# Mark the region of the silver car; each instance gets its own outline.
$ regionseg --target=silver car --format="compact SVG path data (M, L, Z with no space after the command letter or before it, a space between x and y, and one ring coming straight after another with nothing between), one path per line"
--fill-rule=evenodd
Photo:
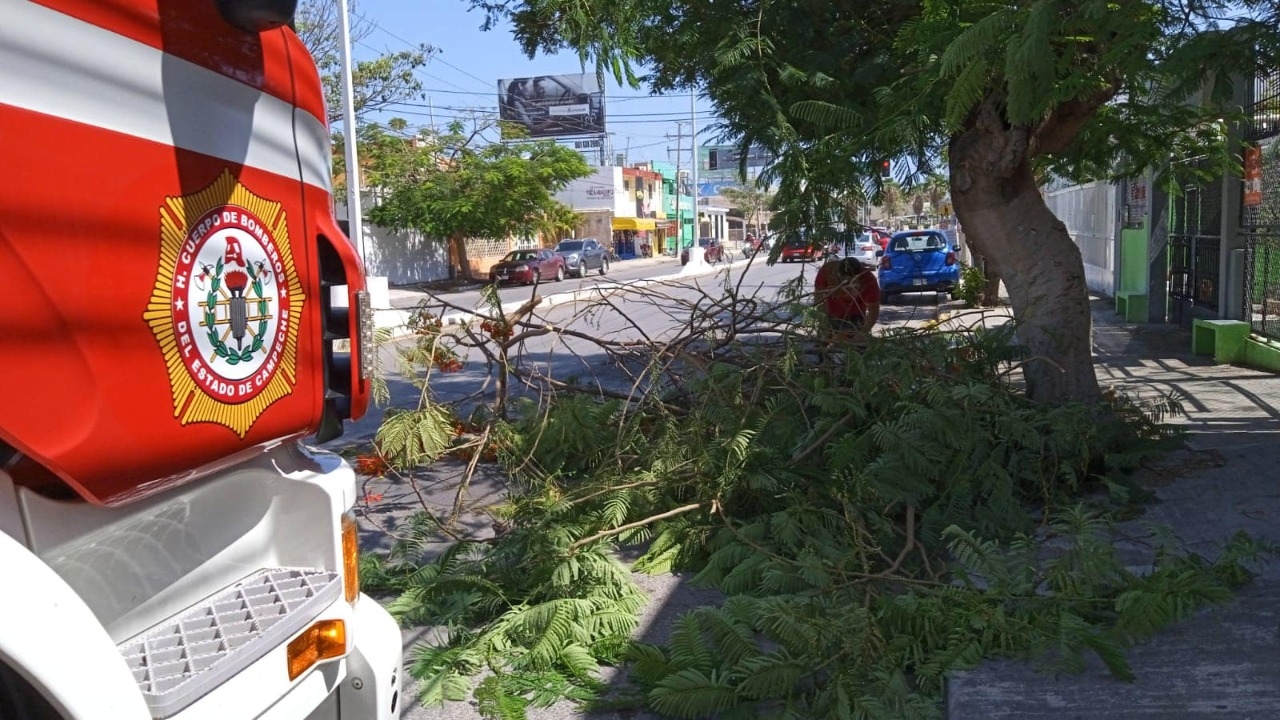
M871 268L875 268L879 261L877 254L882 248L871 233L863 233L851 243L846 246L844 256L856 258Z

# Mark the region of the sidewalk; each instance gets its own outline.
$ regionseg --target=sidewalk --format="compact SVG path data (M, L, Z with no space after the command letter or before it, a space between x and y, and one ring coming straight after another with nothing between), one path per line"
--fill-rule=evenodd
M1168 458L1143 481L1159 497L1140 520L1169 526L1189 550L1213 557L1222 543L1240 530L1272 543L1280 543L1280 378L1272 373L1212 363L1209 358L1191 356L1190 332L1174 326L1125 324L1105 299L1093 299L1094 351L1100 383L1119 386L1141 396L1155 390L1178 393L1188 416L1177 420L1188 427L1188 448ZM947 716L950 720L1037 719L1051 720L1128 719L1192 720L1196 718L1267 719L1280 717L1280 559L1260 568L1260 574L1226 606L1207 609L1130 651L1129 659L1138 679L1132 683L1117 682L1097 662L1083 675L1057 678L1036 674L1027 664L1007 661L988 662L973 671L956 674L949 682ZM940 326L966 323L974 317L958 310L949 317L940 316ZM999 323L1008 311L997 311L987 322Z

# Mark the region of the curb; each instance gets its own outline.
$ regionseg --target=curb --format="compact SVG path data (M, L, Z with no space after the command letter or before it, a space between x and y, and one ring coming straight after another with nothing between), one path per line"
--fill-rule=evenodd
M547 308L562 304L591 299L598 299L618 290L642 288L652 285L733 270L750 262L750 258L743 258L732 262L707 266L691 272L679 271L665 275L628 281L600 283L584 289L551 294L542 298L539 308ZM407 323L415 310L390 308L374 310L375 328L392 331L392 339L408 336ZM443 325L466 325L484 316L479 312L459 312L444 314L440 319ZM526 301L504 303L500 306L502 313L507 314L519 309Z

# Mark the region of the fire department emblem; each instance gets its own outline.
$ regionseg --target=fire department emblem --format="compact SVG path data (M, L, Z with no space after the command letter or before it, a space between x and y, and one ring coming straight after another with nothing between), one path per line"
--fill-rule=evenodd
M268 405L290 393L296 381L297 339L304 298L292 256L286 217L281 204L254 195L225 170L212 185L192 195L169 197L160 210L160 261L156 284L145 316L164 354L170 379L175 415L183 425L202 422L222 424L243 438Z

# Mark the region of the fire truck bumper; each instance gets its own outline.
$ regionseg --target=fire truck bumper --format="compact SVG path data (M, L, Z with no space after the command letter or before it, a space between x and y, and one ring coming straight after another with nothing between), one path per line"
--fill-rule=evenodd
M354 611L358 632L355 645L347 659L347 678L339 690L340 714L322 717L347 718L369 718L373 720L397 720L401 711L402 639L399 627L387 611L370 598L362 596Z

